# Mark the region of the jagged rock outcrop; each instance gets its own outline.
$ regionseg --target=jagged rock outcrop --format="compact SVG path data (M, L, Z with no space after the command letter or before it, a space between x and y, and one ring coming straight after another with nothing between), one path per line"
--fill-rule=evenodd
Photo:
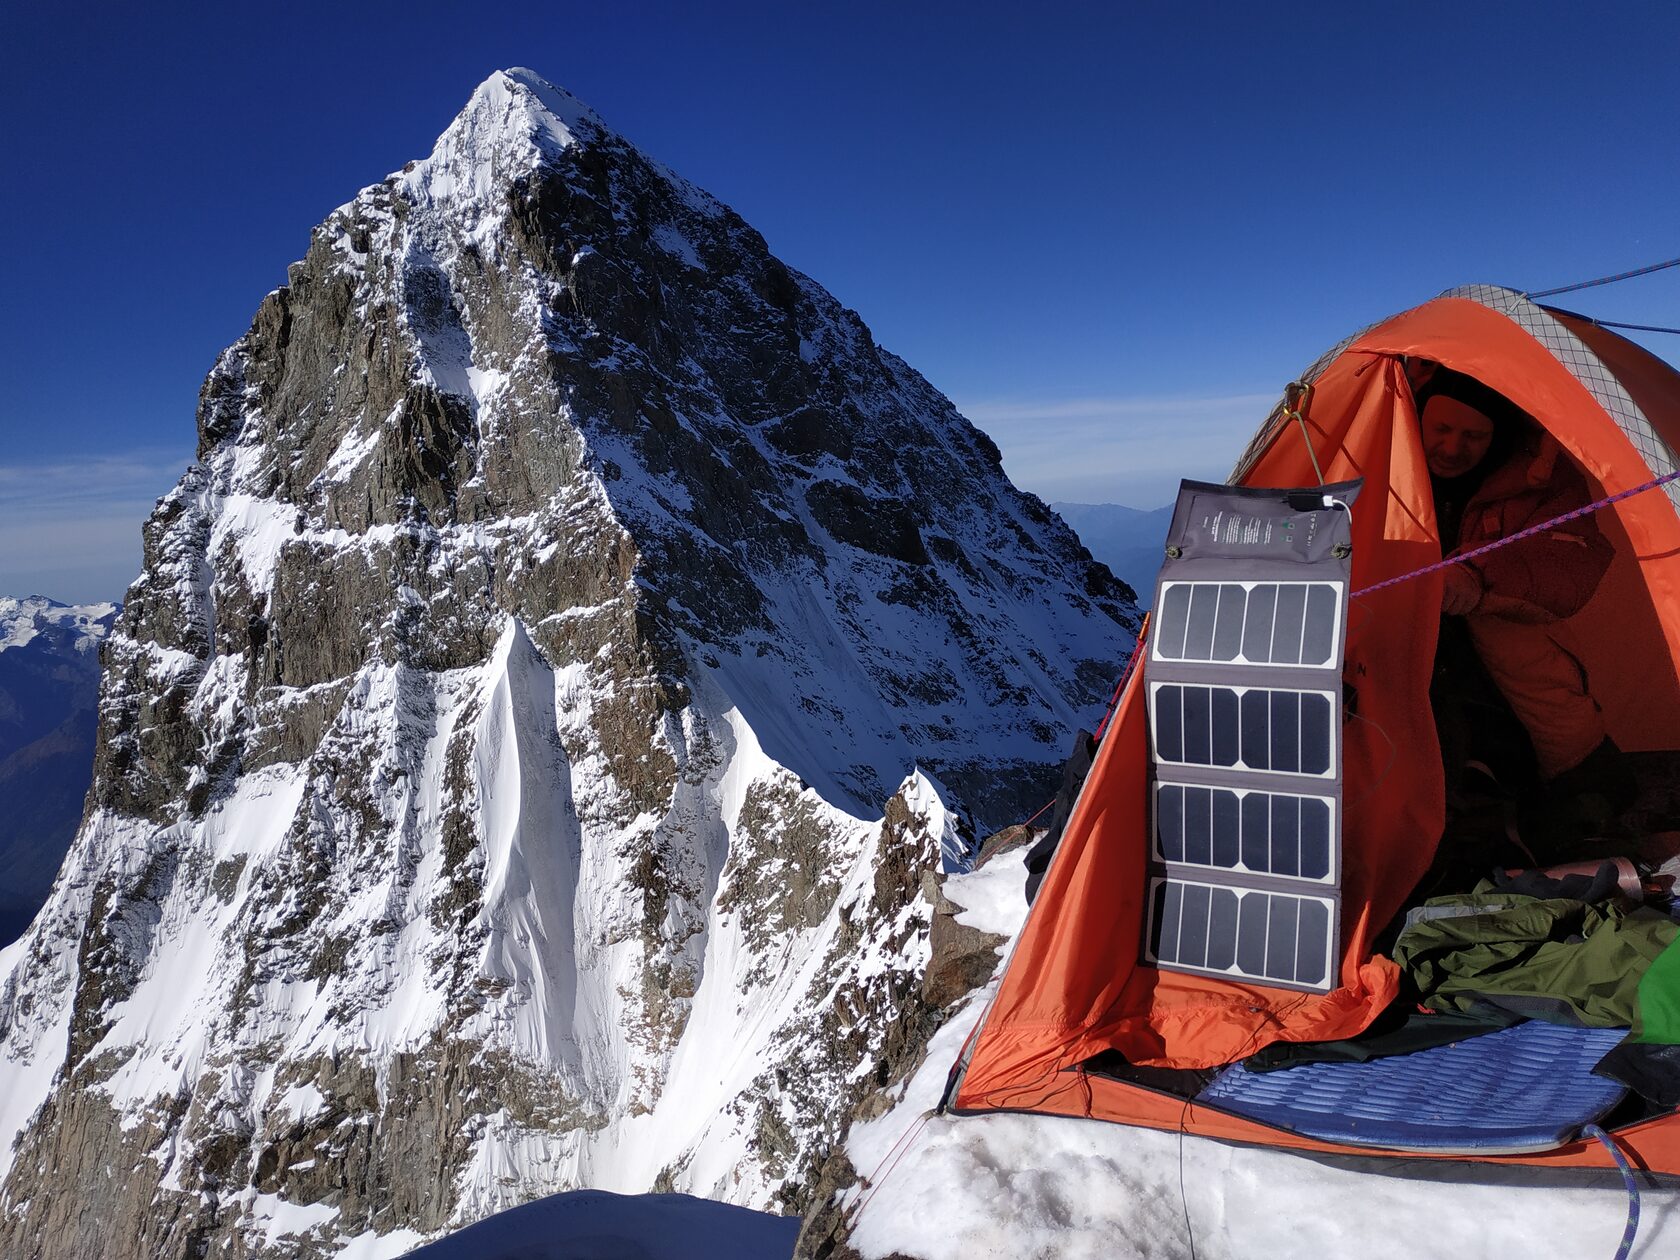
M40 596L21 598L0 596L0 800L6 807L0 811L0 947L19 937L42 904L80 821L92 771L99 678L99 650L119 610L115 604L71 606Z
M979 894L972 871L953 877L927 870L923 875L924 899L934 907L929 933L929 956L919 988L901 1001L875 1068L874 1088L858 1100L843 1130L855 1123L879 1119L901 1104L904 1084L924 1066L933 1036L963 1005L966 999L996 976L1012 937L963 919L970 906L959 903L952 894L967 901ZM867 1193L866 1175L885 1175L881 1168L859 1173L844 1142L833 1145L815 1173L795 1251L795 1260L861 1260L850 1240L859 1191ZM986 838L977 850L972 869L977 872L991 863L1012 863L1019 872L1028 847L1045 833L1026 824L1014 824Z
M146 523L144 567L108 645L90 809L47 909L0 961L0 1253L25 1257L327 1256L357 1238L365 1255L389 1255L450 1226L559 1188L674 1189L797 1211L855 1102L876 1085L928 953L923 876L1043 799L1076 721L1100 704L1136 624L1133 600L1039 502L1008 485L992 444L817 285L780 264L736 214L640 154L570 96L523 70L489 78L431 153L336 210L203 387L197 463Z

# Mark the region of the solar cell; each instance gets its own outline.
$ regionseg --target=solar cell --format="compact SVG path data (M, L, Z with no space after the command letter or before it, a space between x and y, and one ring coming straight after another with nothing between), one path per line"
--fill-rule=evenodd
M1154 653L1157 660L1184 660L1184 647L1189 621L1188 613L1193 585L1188 583L1169 583L1164 586L1157 602L1160 610L1156 627Z
M1342 584L1333 582L1205 582L1167 581L1162 586L1153 659L1164 662L1202 662L1238 665L1332 667L1340 648Z
M1350 510L1358 485L1290 491L1184 483L1157 588L1155 627L1147 665L1147 694L1152 746L1151 896L1147 916L1147 952L1159 966L1324 991L1335 985L1341 865L1341 676L1351 552Z
M1328 898L1249 888L1223 886L1167 877L1152 881L1147 941L1149 960L1194 972L1234 976L1255 981L1315 989L1329 988L1332 976L1334 901Z
M1249 789L1160 782L1155 785L1155 859L1160 862L1247 874L1283 876L1324 883L1333 882L1335 871L1334 799Z
M1156 759L1163 763L1321 777L1333 775L1337 763L1333 717L1337 698L1332 693L1265 688L1230 687L1164 682L1151 685Z

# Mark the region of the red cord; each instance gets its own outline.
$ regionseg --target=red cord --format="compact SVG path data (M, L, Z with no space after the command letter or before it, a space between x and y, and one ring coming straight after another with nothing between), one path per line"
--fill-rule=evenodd
M1139 660L1147 638L1151 614L1145 612L1132 653L1109 702L1106 711L1093 736L1094 741L1100 742L1103 733L1114 712Z

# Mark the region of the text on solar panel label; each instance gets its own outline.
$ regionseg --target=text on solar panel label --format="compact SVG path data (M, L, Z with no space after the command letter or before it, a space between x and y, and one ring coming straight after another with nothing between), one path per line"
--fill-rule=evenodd
M1155 682L1151 687L1151 712L1156 760L1164 763L1332 778L1336 772L1335 695L1325 692Z
M1198 972L1324 989L1330 988L1334 902L1328 899L1162 878L1152 881L1147 945L1152 961Z
M1200 662L1270 666L1333 667L1338 659L1343 600L1341 584L1330 582L1197 582L1167 581L1163 585L1155 635L1154 660L1166 662Z
M1155 791L1155 857L1158 861L1221 870L1278 876L1329 883L1335 878L1334 800L1323 797L1158 782Z

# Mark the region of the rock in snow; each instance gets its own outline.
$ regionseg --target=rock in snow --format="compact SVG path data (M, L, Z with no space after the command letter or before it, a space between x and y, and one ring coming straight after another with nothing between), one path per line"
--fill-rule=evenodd
M0 815L0 946L18 938L43 903L80 820L92 769L99 674L99 650L119 610L113 603L71 607L38 595L22 599L0 596L0 801L6 804Z
M1043 504L1007 483L994 445L815 283L782 265L735 213L643 156L565 92L519 69L488 78L431 152L334 212L203 386L198 459L145 525L145 566L109 639L90 808L45 910L0 960L0 1253L10 1256L384 1255L554 1190L686 1192L757 1209L800 1211L854 1104L875 1086L928 952L924 874L963 859L979 827L1015 821L1043 803L1075 726L1093 721L1135 630L1136 606Z

